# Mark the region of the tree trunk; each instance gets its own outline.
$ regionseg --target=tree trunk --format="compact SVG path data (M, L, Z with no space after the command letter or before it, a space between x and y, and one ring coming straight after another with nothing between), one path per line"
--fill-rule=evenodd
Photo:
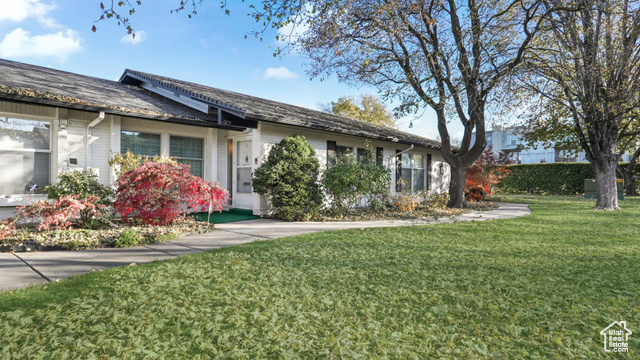
M453 165L449 164L451 173L449 188L449 201L447 205L448 208L463 208L465 200L464 193L465 188L466 172L466 168L460 165Z
M592 210L621 210L618 206L618 202L616 182L616 173L617 161L611 161L607 159L597 159L592 162L596 180L596 188L597 198L596 205Z
M634 174L635 163L633 163L630 170L628 166L622 166L618 165L617 171L621 174L624 181L625 194L628 196L638 196L638 194L635 183Z

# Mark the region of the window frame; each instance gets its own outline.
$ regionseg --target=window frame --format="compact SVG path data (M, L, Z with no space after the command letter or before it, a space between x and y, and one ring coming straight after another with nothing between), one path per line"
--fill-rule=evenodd
M408 191L411 193L415 193L424 190L429 190L429 174L427 166L431 159L430 154L416 153L398 153L396 156L398 164L397 169L401 171L396 171L396 184L397 182L396 190L397 192ZM414 188L414 173L417 171L423 171L423 177L422 186L419 190ZM408 183L404 181L401 184L399 181L400 179L404 180L403 173L403 170L409 170L410 175ZM422 157L422 167L416 167L414 156L418 155ZM408 158L409 167L405 167L404 162L405 154Z
M171 157L170 152L171 154L171 137L179 137L199 139L203 140L203 150L202 159L192 159L195 160L202 160L202 179L207 181L209 166L207 163L210 158L207 153L208 140L208 136L199 136L187 131L154 131L146 126L132 126L130 124L127 126L122 126L120 129L120 154L123 155L127 154L122 152L122 132L131 132L158 135L160 138L160 151L156 156L161 156L163 155ZM144 156L148 156L152 157L156 155L141 155ZM190 158L183 158L187 160L193 160Z
M172 159L174 157L171 153L171 141L172 137L177 137L184 138L202 140L202 157L200 158L181 157L175 156L176 162L177 160L180 164L180 160L200 161L202 165L201 166L202 175L197 175L190 171L193 175L198 176L204 179L205 169L205 163L206 143L206 139L201 137L188 136L173 134L169 133L169 155Z
M120 155L126 155L126 152L123 152L123 148L122 133L125 132L155 135L159 136L159 150L158 154L136 154L132 151L130 151L136 155L153 157L156 156L161 156L163 153L163 146L163 134L165 134L161 132L157 132L142 130L132 130L120 129ZM131 149L126 149L129 150Z
M350 154L357 158L357 152L358 146L339 145L336 141L328 140L327 143L327 166L331 165L336 163L337 159L342 156ZM340 149L344 149L344 151L339 151Z
M38 185L39 189L42 190L46 186L52 183L56 176L57 170L57 162L54 164L55 155L57 152L57 140L59 137L59 129L55 118L49 117L24 114L0 112L0 118L32 121L37 122L48 123L49 127L49 141L47 150L39 149L18 149L4 148L0 143L0 152L29 153L34 154L34 160L36 153L41 153L48 154L48 183L42 186ZM38 193L34 194L28 193L26 190L22 193L0 193L0 195L8 198L12 197L29 196L46 196Z

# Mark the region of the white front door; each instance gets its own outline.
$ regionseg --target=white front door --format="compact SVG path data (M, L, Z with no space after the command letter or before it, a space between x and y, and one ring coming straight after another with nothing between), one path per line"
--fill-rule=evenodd
M252 174L252 140L236 140L234 142L233 171L233 192L232 196L233 202L233 207L244 209L252 209L252 188L251 184Z

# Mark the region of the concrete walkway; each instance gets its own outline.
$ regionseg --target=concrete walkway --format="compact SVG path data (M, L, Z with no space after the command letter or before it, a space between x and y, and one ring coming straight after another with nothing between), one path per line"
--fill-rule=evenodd
M13 289L62 279L96 270L168 259L183 255L262 240L323 231L357 228L421 225L462 221L478 221L519 217L532 213L527 204L499 203L499 209L483 212L475 212L453 217L441 218L435 221L413 220L338 222L287 222L269 219L257 219L216 225L216 231L208 233L189 236L167 242L137 247L118 249L114 248L79 251L64 251L12 253L0 253L0 291Z

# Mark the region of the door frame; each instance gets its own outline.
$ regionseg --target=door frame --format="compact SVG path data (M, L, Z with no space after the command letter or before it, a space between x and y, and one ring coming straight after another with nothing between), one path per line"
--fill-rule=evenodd
M232 160L232 192L231 196L233 200L233 207L243 209L253 210L253 188L250 194L242 193L238 198L237 188L238 190L237 177L237 160L239 149L236 143L243 141L251 141L251 152L250 156L251 174L254 172L253 149L253 137L249 135L243 135L239 136L229 137L229 139L233 141Z

